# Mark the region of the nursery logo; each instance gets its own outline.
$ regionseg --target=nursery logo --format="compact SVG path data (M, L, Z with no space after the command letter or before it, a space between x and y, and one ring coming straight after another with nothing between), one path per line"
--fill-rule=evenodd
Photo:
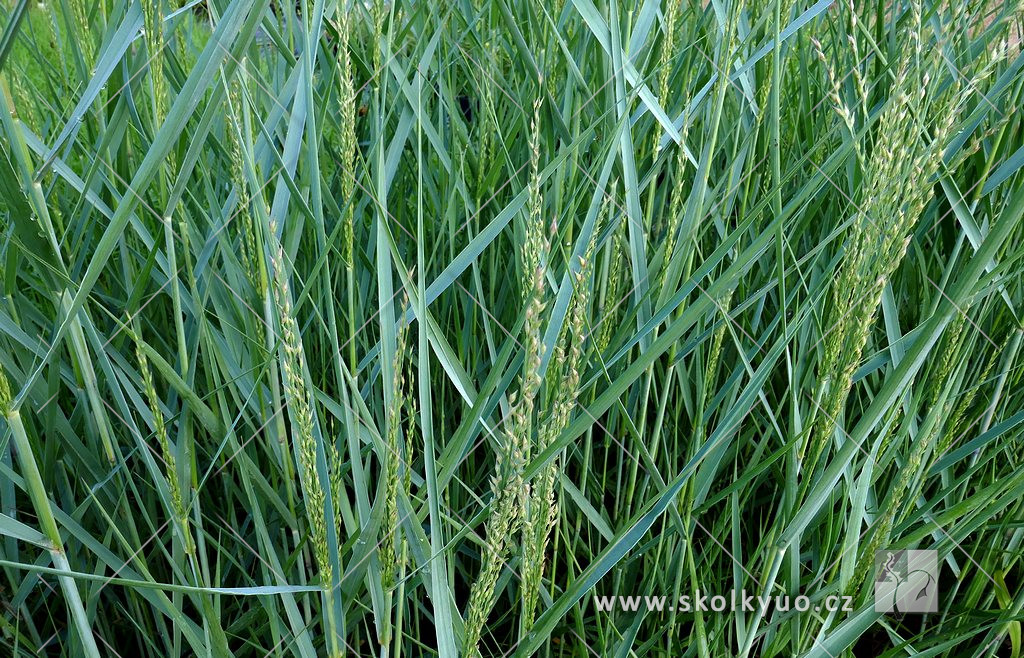
M938 562L936 550L884 550L875 552L874 608L877 613L926 613L938 611Z

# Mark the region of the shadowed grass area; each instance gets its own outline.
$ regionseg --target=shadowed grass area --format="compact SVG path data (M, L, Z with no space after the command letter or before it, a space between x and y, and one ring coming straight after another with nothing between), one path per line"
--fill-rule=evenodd
M170 4L155 0L5 0L0 26L0 654L19 656L816 656L1021 656L1024 597L1024 392L1021 363L1024 245L1021 8L1011 3L725 1L505 0L482 2L213 0ZM876 555L905 549L937 551L937 613L875 612ZM744 592L777 604L719 611L680 605L680 598ZM807 596L809 609L778 605L777 596Z

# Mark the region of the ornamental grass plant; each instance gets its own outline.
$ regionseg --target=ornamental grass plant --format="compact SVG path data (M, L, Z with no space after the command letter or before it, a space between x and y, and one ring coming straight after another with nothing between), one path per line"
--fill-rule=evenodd
M723 656L1022 656L1024 652L1024 360L1024 165L1022 3L822 0L817 1L417 0L2 0L0 21L0 656L458 657ZM935 551L934 612L883 611L877 589L904 550ZM734 593L770 599L775 605L713 609L681 605L682 597ZM777 603L803 595L806 609Z

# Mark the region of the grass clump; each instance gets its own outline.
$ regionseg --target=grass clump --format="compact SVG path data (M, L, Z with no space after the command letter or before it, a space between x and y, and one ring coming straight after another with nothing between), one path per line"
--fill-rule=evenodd
M1024 389L1022 382L1024 228L1022 8L1006 2L723 0L710 3L504 0L494 3L215 0L199 3L10 0L0 7L0 648L2 656L550 656L1016 656L1021 654ZM876 551L936 550L940 609L929 615L887 615L874 611ZM810 609L696 610L673 604L694 594L809 597ZM848 597L853 611L820 608L834 595Z

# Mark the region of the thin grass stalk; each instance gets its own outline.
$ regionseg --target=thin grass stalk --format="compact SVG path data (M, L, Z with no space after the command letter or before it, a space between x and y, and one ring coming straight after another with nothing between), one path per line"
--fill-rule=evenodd
M485 44L487 56L482 64L484 70L480 86L481 102L480 114L484 118L496 117L495 89L498 71L497 59L500 51L496 46L497 34L490 33ZM491 162L494 139L494 132L489 123L480 120L479 127L476 180L474 188L477 192L476 205L479 210L483 201L483 197L486 193L485 184Z
M165 43L163 15L160 0L146 0L142 3L144 27L148 51L149 80L152 88L152 130L155 135L165 119L170 98L170 90L164 70L164 53ZM180 290L176 280L179 269L177 262L174 229L174 209L167 209L165 214L160 217L164 233L168 275L173 281L169 288L172 301L180 369L183 377L187 375L189 366ZM158 179L159 201L154 207L160 208L167 199L168 182L176 179L178 172L178 163L173 149Z
M76 358L81 377L89 399L91 411L95 417L102 447L108 463L112 465L116 463L118 458L111 429L100 393L99 382L85 336L80 318L75 317L72 321L69 333L69 341L72 347L72 351ZM71 304L70 294L66 290L62 296L62 307L67 310Z
M10 430L29 496L42 531L50 544L47 548L55 568L65 572L71 571L66 555L59 529L50 504L45 485L39 470L35 455L19 410L12 407L12 394L6 375L0 369L0 415L4 416ZM70 575L62 575L58 578L85 654L93 658L99 658L100 654L91 628L91 624L82 601L76 581Z
M266 378L269 383L268 415L272 418L273 428L271 435L277 438L275 455L280 462L287 506L293 517L298 515L298 505L294 483L296 474L289 444L279 370L279 361L273 356L276 349L276 339L271 327L275 326L275 306L272 285L273 272L269 269L265 251L264 228L273 223L269 218L270 208L261 188L252 192L253 181L259 178L260 170L252 152L252 131L249 104L245 102L246 80L250 69L243 59L236 74L239 84L234 88L241 96L234 100L229 93L229 99L236 114L233 126L237 132L232 141L238 145L241 161L233 166L241 165L242 169L236 173L245 180L243 190L238 192L239 202L246 205L237 211L243 214L234 221L242 220L243 232L240 241L252 262L252 272L247 272L253 279L260 306L253 321L255 354L260 354L258 369L266 368ZM295 547L302 542L297 526L290 531Z

